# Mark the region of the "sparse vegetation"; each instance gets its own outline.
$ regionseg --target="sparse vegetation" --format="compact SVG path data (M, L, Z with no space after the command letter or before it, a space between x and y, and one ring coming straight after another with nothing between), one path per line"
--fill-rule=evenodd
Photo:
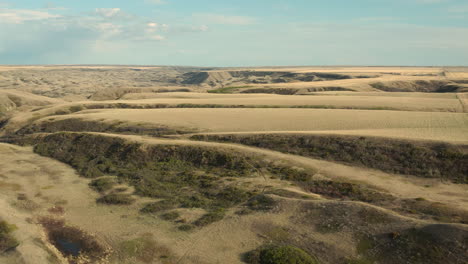
M401 211L412 214L423 214L438 221L443 222L468 224L468 211L464 210L456 209L446 204L438 202L429 201L425 199L417 198L415 199L406 199L402 201L402 207Z
M389 92L432 92L439 93L456 92L463 87L455 83L451 83L444 81L430 81L418 80L420 81L409 82L401 81L391 82L385 83L387 82L378 82L369 84L374 88L384 91Z
M217 222L223 219L225 215L225 210L221 208L218 208L218 209L211 211L204 215L194 222L194 226L195 225L199 227L203 227L215 222Z
M97 199L98 204L99 203L111 205L129 205L131 204L136 200L130 196L132 195L124 194L109 194L107 195L100 197L102 198Z
M181 225L177 228L181 231L187 232L193 230L195 227L193 225L189 224L183 224Z
M468 256L466 252L466 231L453 226L443 225L431 225L420 228L413 228L401 231L369 237L362 238L358 246L358 251L363 257L363 259L380 263L401 263L406 262L418 264L429 263L439 264L448 263L466 263Z
M342 182L325 180L318 180L316 181L310 181L301 184L305 189L313 193L319 194L330 198L345 199L361 201L371 203L378 203L395 200L396 198L389 194L382 191L379 191L363 184L358 184L346 182Z
M241 91L241 93L247 93L245 94L254 93L275 94L286 95L293 95L299 92L299 89L285 88L252 88L254 89L249 89Z
M112 189L116 184L115 180L113 178L105 177L103 178L101 178L93 180L89 185L94 189L99 192L106 192Z
M215 93L226 94L233 93L239 90L240 89L244 88L248 88L251 86L238 86L236 87L226 87L210 90L208 90L208 93Z
M167 210L178 207L187 208L204 208L210 212L197 223L197 225L203 226L222 217L220 212L247 201L257 193L235 186L226 186L221 177L246 177L259 172L251 165L258 163L250 157L242 155L234 155L225 151L186 146L154 146L142 148L141 144L127 143L121 139L85 134L59 133L45 137L35 148L38 153L57 158L72 165L85 177L94 177L106 174L118 175L120 179L134 186L137 194L166 200L146 205L141 211L145 213L153 213ZM129 204L134 200L128 194L110 193L98 199L98 203L111 204ZM92 186L99 189L108 189L109 183L107 178L101 178L92 182ZM287 171L278 166L274 168L283 173ZM302 171L293 175L302 175Z
M14 225L10 224L5 221L0 221L0 254L4 253L6 251L11 250L15 248L19 245L19 241L15 239L15 238L12 233L18 228Z
M118 122L104 122L90 120L86 120L78 118L67 118L58 120L44 121L31 124L22 128L15 133L18 135L23 135L37 133L50 133L63 131L84 132L110 132L126 134L135 134L155 136L159 136L171 134L178 134L191 133L196 132L192 129L176 128L172 128L165 126L155 126L146 124L142 125L129 124Z
M153 202L155 203L150 203L144 206L141 210L141 212L146 213L156 213L167 210L175 208L178 204L173 200L161 200L163 201Z
M304 135L260 134L258 135L198 135L191 137L194 139L237 143L280 151L310 157L343 162L378 169L392 173L409 174L429 178L438 178L459 183L468 183L468 161L467 146L463 145L459 146L443 143L420 142L404 140L364 137L320 135Z
M251 198L247 203L248 208L255 211L268 211L274 208L277 204L277 202L272 198L266 195L262 194L261 194Z
M161 215L160 216L161 219L168 221L173 221L179 218L180 217L180 213L179 213L175 211L171 211L173 212L168 212Z
M121 260L137 260L149 264L158 261L158 263L167 264L174 263L174 259L171 251L167 248L158 244L151 234L146 234L134 239L121 242L119 246L119 254Z

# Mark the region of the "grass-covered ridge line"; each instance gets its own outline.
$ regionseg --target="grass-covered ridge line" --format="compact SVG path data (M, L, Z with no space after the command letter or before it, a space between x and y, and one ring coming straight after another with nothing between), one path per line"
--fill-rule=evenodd
M73 118L60 119L56 120L52 118L43 121L30 124L22 128L15 133L18 135L23 135L37 133L50 133L63 131L82 132L107 132L127 134L132 134L153 136L157 136L192 133L196 131L195 129L191 129L179 127L169 127L164 125L140 124L134 124L122 122L108 122L104 121L88 120L81 118L71 117Z
M237 90L244 88L248 88L252 86L234 86L232 87L226 87L210 90L206 91L209 93L226 94L235 93L233 92L239 91Z
M116 175L120 181L135 187L135 194L162 200L158 202L148 204L142 209L142 213L161 213L177 208L201 208L206 210L206 214L194 222L194 226L202 227L223 218L227 209L246 202L258 195L262 190L254 186L248 187L238 183L235 179L246 177L261 177L259 169L269 167L268 173L278 178L293 181L304 181L312 176L308 173L271 165L266 162L239 152L202 146L180 145L147 145L131 142L121 138L91 134L69 133L64 132L36 137L34 151L38 154L54 158L72 166L84 177L95 178L107 175ZM128 194L103 194L98 203L127 205L133 202ZM105 192L111 188L113 183L106 177L92 181L90 186L98 191Z
M434 143L372 137L321 135L275 134L228 135L195 135L190 138L197 140L238 143L246 145L269 149L304 156L348 163L356 165L382 170L386 172L412 175L429 178L438 178L458 183L468 183L468 162L467 145L458 146L446 143Z
M351 109L374 110L393 110L397 111L402 109L397 108L374 106L369 107L363 106L349 106L323 105L262 105L226 104L205 104L189 103L175 104L161 103L153 104L131 103L101 103L97 104L93 103L94 104L85 104L69 106L56 110L56 112L50 115L66 115L86 110L103 109L154 109L177 108L315 108L319 109L323 108L328 109ZM405 111L412 111L410 110L402 110Z
M164 214L178 208L203 208L207 213L189 225L203 227L212 222L221 220L230 208L242 206L244 214L254 211L267 211L273 207L275 203L261 193L284 196L273 189L267 189L254 185L243 185L244 177L262 177L289 181L309 192L319 194L328 199L338 200L359 201L385 207L395 211L417 217L430 218L444 222L468 223L468 212L453 209L443 204L433 209L430 201L412 201L399 199L390 194L367 185L345 182L339 182L314 178L314 171L306 170L279 163L259 159L244 153L222 148L192 145L165 145L161 144L149 145L131 142L119 137L82 133L69 133L63 132L47 135L37 135L23 143L35 144L35 151L42 155L51 157L71 165L83 176L96 179L89 185L103 195L97 202L105 204L127 205L133 203L133 197L128 194L116 193L112 190L116 181L134 186L136 195L155 198L159 200L142 206L141 212L148 214ZM118 178L100 177L106 175L114 175ZM310 197L297 197L301 199L309 199Z

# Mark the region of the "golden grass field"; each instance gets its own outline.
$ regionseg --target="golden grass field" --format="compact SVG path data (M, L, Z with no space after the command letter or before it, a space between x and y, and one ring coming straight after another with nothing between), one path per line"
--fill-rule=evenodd
M468 167L468 67L282 67L205 69L193 67L107 66L56 65L52 66L0 66L0 264L51 264L192 264L233 263L264 264L250 261L246 254L272 246L285 245L300 249L314 259L313 264L467 263L468 219ZM15 225L7 234L18 242L13 247L6 243L2 222ZM82 249L74 256L61 243L62 239Z
M57 118L77 117L84 119L132 122L137 122L198 129L204 132L289 132L312 132L331 131L344 134L348 131L353 134L360 134L361 129L363 135L385 136L448 141L468 142L468 126L467 113L413 112L377 110L348 110L326 109L256 109L252 108L230 109L221 108L217 109L196 109L119 109L89 110L81 114L75 114L67 116L58 116Z
M396 96L380 95L383 93L355 94L351 97L346 94L334 94L328 91L327 95L318 94L309 96L264 95L260 96L245 95L241 94L237 97L232 96L209 94L201 98L199 94L192 93L188 94L180 93L175 93L169 98L161 98L156 94L149 94L145 93L141 94L136 93L124 95L121 99L122 102L131 103L136 103L132 100L139 100L144 99L138 103L187 104L211 104L222 105L271 106L306 106L346 108L364 108L404 110L413 111L424 111L463 112L462 105L455 95L446 96L442 95L432 97L422 95L418 96L404 95ZM156 100L145 99L155 96Z

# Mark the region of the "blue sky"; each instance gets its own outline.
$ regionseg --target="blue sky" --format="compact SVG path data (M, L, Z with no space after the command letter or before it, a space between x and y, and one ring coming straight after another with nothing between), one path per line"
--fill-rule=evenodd
M57 0L52 2L37 0L0 0L0 64L126 64L159 65L227 66L310 65L468 65L468 0L254 0L236 0L226 1L204 0Z

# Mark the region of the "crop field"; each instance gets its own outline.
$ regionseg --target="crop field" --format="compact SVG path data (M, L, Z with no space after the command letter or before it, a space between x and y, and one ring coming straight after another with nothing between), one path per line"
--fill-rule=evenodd
M0 264L50 264L209 264L213 263L280 264L292 263L333 264L468 263L468 74L468 67L293 67L225 68L128 66L0 66ZM303 262L276 262L278 257Z

